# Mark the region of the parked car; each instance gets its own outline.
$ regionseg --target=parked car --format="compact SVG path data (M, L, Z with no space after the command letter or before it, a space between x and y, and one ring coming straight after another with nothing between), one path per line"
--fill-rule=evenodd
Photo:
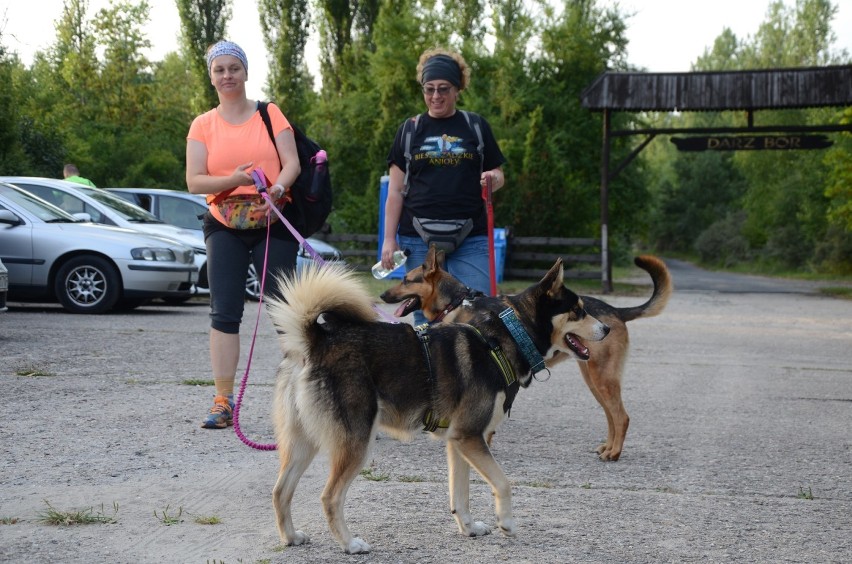
M7 311L7 303L8 281L8 271L0 258L0 313Z
M8 270L9 283L8 298L13 301L38 301L59 302L67 311L75 313L102 313L111 309L131 309L155 298L183 298L190 295L198 273L193 249L168 238L144 233L135 230L101 225L80 219L30 193L11 184L0 182L0 258Z
M206 276L206 247L203 241L195 231L181 228L163 221L147 211L122 199L107 191L57 179L30 177L8 177L0 177L0 181L9 182L49 202L78 217L87 217L96 223L127 228L171 238L194 249L196 264L204 277L204 285L199 284L193 287L193 293L207 293ZM167 300L172 303L184 300Z
M207 203L203 195L176 190L149 188L107 188L107 190L145 209L165 222L198 232L198 236L203 240L202 227L202 217L207 211ZM307 238L308 244L326 261L342 261L342 253L338 249L319 239ZM246 291L249 298L256 300L260 298L260 281L252 264L249 269ZM297 269L301 269L307 262L314 260L301 245L297 255ZM199 286L207 287L206 268L200 273Z

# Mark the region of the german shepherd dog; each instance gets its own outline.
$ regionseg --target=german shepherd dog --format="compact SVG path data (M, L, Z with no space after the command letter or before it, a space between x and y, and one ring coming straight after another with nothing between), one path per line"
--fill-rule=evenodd
M589 351L584 355L575 355L585 382L604 410L608 425L607 441L596 448L600 460L617 461L621 454L629 423L629 417L623 405L621 394L621 382L629 346L627 322L638 318L656 316L663 311L673 291L671 277L664 263L656 257L645 255L634 258L635 264L650 274L654 287L652 295L644 304L633 307L615 307L593 297L579 296L588 314L608 325L611 330L606 340L588 342ZM492 298L484 298L481 293L473 292L443 269L444 253L433 248L428 253L423 265L408 272L402 281L382 294L381 299L388 303L402 303L395 313L400 318L420 308L429 322L439 320L466 323L482 308L493 309ZM556 354L546 360L549 367L569 356ZM501 297L500 301L509 301L511 297Z
M331 264L320 268L312 265L291 278L280 278L281 298L268 300L268 310L279 335L284 357L278 371L273 414L281 467L272 495L280 537L289 546L309 542L307 534L294 528L291 505L298 482L319 450L329 453L330 473L320 500L331 532L346 553L367 553L371 545L351 534L343 515L346 492L364 465L378 430L398 439L409 439L420 429L446 441L451 511L463 536L480 536L490 533L491 526L473 520L469 511L469 468L473 467L493 489L497 525L507 537L515 534L509 482L486 443L505 414L520 387L529 387L534 374L530 363L503 321L490 310L483 310L470 317L472 325L444 323L419 333L410 324L379 322L369 292L346 266ZM528 336L528 341L544 359L559 355L585 358L586 346L581 343L605 338L607 326L586 313L578 296L563 286L563 267L560 259L540 282L505 302Z

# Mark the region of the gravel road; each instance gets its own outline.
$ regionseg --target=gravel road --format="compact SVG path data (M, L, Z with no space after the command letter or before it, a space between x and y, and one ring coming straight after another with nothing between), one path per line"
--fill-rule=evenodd
M296 525L313 538L306 547L281 547L275 527L270 493L277 473L277 455L244 446L232 431L201 430L198 425L212 397L212 388L191 383L208 379L206 302L191 302L179 307L147 306L127 315L77 316L63 313L58 307L14 304L0 318L0 378L6 391L0 440L0 562L42 563L281 562L425 563L674 562L850 562L852 556L852 302L806 292L708 290L692 287L673 263L676 292L662 316L630 322L632 349L622 393L632 422L620 462L603 463L591 451L606 436L606 419L573 364L567 362L520 394L494 441L495 456L512 482L518 537L510 539L497 533L477 539L461 538L449 513L443 445L422 436L407 444L379 436L367 471L352 484L346 509L351 529L374 547L369 555L345 556L329 534L319 503L328 461L317 458L302 480L294 501ZM262 318L241 416L244 433L257 442L271 442L270 407L278 350L269 321ZM116 518L114 523L55 527L39 521L49 505L60 511L87 509ZM494 524L490 488L476 475L470 491L475 518ZM242 349L247 354L257 307L247 306ZM643 298L607 297L617 305L634 305ZM200 524L197 519L219 517L220 524Z

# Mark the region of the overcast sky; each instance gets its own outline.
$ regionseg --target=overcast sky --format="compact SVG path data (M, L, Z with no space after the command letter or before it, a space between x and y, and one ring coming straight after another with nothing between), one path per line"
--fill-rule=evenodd
M724 27L729 27L740 39L754 34L765 17L770 0L617 0L623 12L636 14L628 20L629 62L653 72L688 71L691 64L711 46ZM19 54L26 65L31 63L34 52L42 50L55 41L55 24L62 12L63 0L0 0L0 24L3 28L3 41L6 46ZM258 21L257 0L233 0L233 19L228 28L228 36L243 47L249 60L249 80L247 86L249 98L263 98L262 89L266 79L266 52ZM148 37L154 47L149 55L152 60L161 60L167 52L177 50L179 20L175 3L171 0L149 1L151 7ZM832 27L838 38L837 48L844 48L852 54L852 0L833 0L839 10ZM99 9L109 5L109 0L89 0L90 17ZM614 4L616 0L603 0L607 4ZM788 6L794 4L794 0L785 0Z

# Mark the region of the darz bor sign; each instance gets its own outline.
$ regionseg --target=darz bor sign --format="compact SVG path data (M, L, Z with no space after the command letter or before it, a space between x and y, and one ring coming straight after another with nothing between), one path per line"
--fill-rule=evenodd
M831 146L833 142L823 135L761 135L757 136L709 136L682 138L671 138L671 142L675 144L679 151L727 151L750 150L786 150L823 149Z

